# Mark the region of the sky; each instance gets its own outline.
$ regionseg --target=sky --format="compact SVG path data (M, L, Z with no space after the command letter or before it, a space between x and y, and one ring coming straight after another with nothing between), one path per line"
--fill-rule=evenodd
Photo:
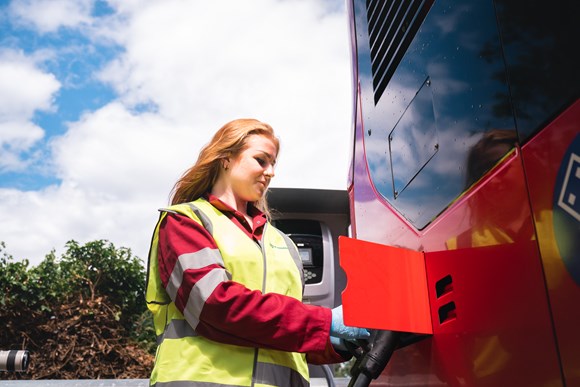
M166 206L173 183L194 163L201 148L222 125L235 118L256 118L272 125L282 143L272 187L346 189L352 125L352 83L348 24L344 0L14 0L0 0L0 241L5 243L4 252L19 260L27 259L33 267L53 250L60 257L68 240L84 243L102 239L129 250L145 262L158 208Z

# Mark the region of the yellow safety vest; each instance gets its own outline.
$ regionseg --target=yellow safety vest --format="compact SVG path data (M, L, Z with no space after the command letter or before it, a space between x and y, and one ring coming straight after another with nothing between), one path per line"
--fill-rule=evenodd
M303 289L302 264L296 247L289 238L270 224L266 224L259 244L250 238L226 216L203 198L193 202L172 206L162 211L153 236L149 257L146 297L148 307L154 317L154 324L158 341L155 364L150 380L151 386L160 387L270 386L289 387L309 385L308 369L304 354L232 345L215 342L198 335L195 330L203 303L220 282L230 280L240 283L252 290L282 294L301 300ZM214 253L202 258L202 262L190 262L198 267L217 262L226 270L216 269L209 273L191 290L199 296L197 304L187 306L183 315L168 296L178 290L181 273L172 278L164 289L159 276L157 256L160 224L168 212L183 214L203 225L213 237L222 255Z

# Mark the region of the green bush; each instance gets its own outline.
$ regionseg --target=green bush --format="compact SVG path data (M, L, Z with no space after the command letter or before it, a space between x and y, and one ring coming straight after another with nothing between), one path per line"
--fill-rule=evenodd
M66 245L67 249L60 261L61 274L65 275L73 289L67 289L69 294L74 293L74 289L79 289L83 297L91 299L97 296L105 296L122 310L123 314L120 318L124 326L130 329L133 322L137 320L146 309L143 296L145 284L145 270L140 260L132 255L130 249L122 248L117 248L111 243L101 240L97 240L81 246L76 241L69 241Z
M0 308L14 312L21 310L31 310L37 313L50 314L54 307L75 299L94 300L99 297L103 297L119 308L119 312L115 317L134 338L149 350L153 351L155 339L152 326L152 319L147 311L144 296L146 270L141 260L133 255L130 249L116 247L108 241L98 240L81 245L73 240L66 243L66 250L58 260L52 250L38 266L30 267L28 260L15 261L12 256L5 252L6 247L4 242L0 242Z

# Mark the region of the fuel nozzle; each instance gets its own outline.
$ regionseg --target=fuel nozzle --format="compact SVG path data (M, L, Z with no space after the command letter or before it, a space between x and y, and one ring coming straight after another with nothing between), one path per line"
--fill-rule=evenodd
M400 332L380 330L376 332L373 341L364 352L357 357L357 360L351 370L352 377L348 387L367 387L371 381L377 378L382 372L388 363L394 350L398 347Z

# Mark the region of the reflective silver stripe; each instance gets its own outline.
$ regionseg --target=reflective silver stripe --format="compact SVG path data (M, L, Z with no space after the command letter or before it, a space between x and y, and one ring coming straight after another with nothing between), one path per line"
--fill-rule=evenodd
M164 339L179 339L181 338L198 336L197 332L196 332L186 320L178 319L172 319L166 327L164 333L157 337L157 343L159 346Z
M197 216L200 220L205 229L212 235L213 235L213 225L210 219L204 212L191 202L187 203L187 204Z
M211 234L213 235L213 225L209 217L201 210L195 205L191 202L183 204L186 205L194 212L201 222L203 227ZM163 212L167 212L175 214L184 214L180 211L171 209L172 208L160 208L159 211Z
M261 292L265 292L266 287L266 283L268 266L267 262L265 245L263 240L259 240L261 241L257 241L258 245L259 245L262 256L263 268L262 279L262 287ZM267 223L264 227L263 233L265 234L267 225Z
M254 382L266 384L281 387L308 387L309 383L299 372L287 367L275 364L258 362L256 369L255 378Z
M170 382L157 382L149 387L241 387L227 384L213 383L208 382L190 381L174 381Z
M180 255L174 267L167 285L166 290L171 299L175 301L178 290L183 280L183 273L189 269L199 269L210 265L217 264L223 267L225 266L221 254L218 249L213 249L208 247L200 250L194 253L189 253Z
M194 330L197 326L202 309L205 303L211 294L220 283L230 280L229 275L225 269L218 269L216 268L208 273L194 285L190 292L189 297L184 309L184 316Z
M293 241L285 234L281 232L280 232L288 248L289 252L299 271L301 279L302 284L302 288L304 289L305 283L303 265L302 260Z

